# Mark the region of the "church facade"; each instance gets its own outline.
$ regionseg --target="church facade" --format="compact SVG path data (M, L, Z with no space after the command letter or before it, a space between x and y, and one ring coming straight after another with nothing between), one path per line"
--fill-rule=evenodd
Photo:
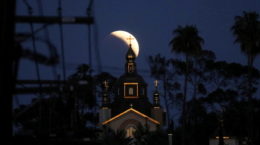
M115 131L120 130L125 130L128 137L133 137L133 133L137 128L138 125L146 126L150 131L154 131L158 128L162 127L164 123L164 117L163 119L164 114L163 109L160 104L160 100L159 95L157 88L157 81L155 84L155 90L153 93L153 102L151 103L148 98L147 93L147 85L143 78L138 74L135 61L136 57L130 45L126 55L125 72L117 81L115 87L115 96L113 102L110 102L110 98L107 92L107 82L105 82L105 89L103 93L102 99L102 103L100 108L99 117L99 125L109 127Z

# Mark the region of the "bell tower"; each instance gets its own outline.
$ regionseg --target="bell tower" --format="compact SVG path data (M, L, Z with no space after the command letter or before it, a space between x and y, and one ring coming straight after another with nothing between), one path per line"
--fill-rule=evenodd
M136 73L136 65L135 61L136 57L135 53L133 51L131 44L130 44L129 48L126 54L126 60L125 69L125 73L131 74L132 73Z
M110 99L108 93L108 88L109 86L107 81L104 81L103 86L104 84L104 89L102 95L102 102L99 112L99 121L100 123L105 121L109 119L110 117L111 119L111 108Z
M152 118L156 119L158 121L162 124L164 124L163 117L163 110L160 105L160 95L158 91L158 80L155 80L154 82L155 88L155 90L153 94L153 107L151 109L151 114Z

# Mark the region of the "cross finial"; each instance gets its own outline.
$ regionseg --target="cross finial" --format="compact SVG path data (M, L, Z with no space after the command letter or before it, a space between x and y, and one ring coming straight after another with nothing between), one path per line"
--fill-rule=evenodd
M129 37L126 39L129 40L129 43L131 47L131 40L134 40L134 36L133 38L130 34Z
M155 80L154 83L156 90L158 87L159 81L157 80Z
M108 86L108 81L106 79L103 83L106 90L108 89L109 85Z

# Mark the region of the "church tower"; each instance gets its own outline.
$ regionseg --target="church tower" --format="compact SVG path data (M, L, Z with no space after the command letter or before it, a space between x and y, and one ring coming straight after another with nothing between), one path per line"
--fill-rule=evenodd
M110 99L108 93L108 83L106 80L104 83L104 87L105 89L103 90L102 97L102 102L99 112L99 122L101 123L111 118L111 108Z
M116 92L114 101L112 104L112 115L115 115L129 108L130 104L131 105L136 109L139 111L148 115L151 113L150 108L152 105L149 101L147 95L147 85L143 78L137 72L136 63L135 61L136 57L130 45L130 46L126 54L125 72L117 81L117 83L115 87Z
M126 60L125 69L125 73L131 74L132 73L136 73L136 65L135 60L136 58L135 53L134 53L132 48L131 45L130 46L126 55Z
M151 114L152 118L156 119L158 121L162 124L163 124L163 110L160 104L160 95L158 91L158 82L159 81L155 80L155 90L153 94L153 107L151 109Z

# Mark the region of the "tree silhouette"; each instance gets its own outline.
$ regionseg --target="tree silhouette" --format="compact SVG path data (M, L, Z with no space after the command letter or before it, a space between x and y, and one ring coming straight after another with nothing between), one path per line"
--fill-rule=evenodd
M168 137L166 132L158 128L157 130L153 131L149 131L149 126L142 126L140 123L137 127L137 129L134 134L134 138L133 141L134 145L167 145L168 143Z
M107 127L106 126L103 130L103 132L101 136L101 144L104 145L131 145L132 143L132 138L128 138L127 139L125 130L121 130L115 131Z
M191 57L197 55L201 50L202 49L201 46L203 42L203 38L198 35L198 31L196 27L188 25L184 27L180 26L175 30L174 29L173 33L175 36L170 42L172 49L171 47L172 52L175 52L179 54L183 54L185 55L185 59L186 65L184 82L183 99L183 104L182 115L183 119L182 123L183 127L183 144L185 145L186 138L185 137L186 116L186 105L187 91L188 85L189 69L190 65Z
M245 89L245 79L247 75L247 67L237 63L230 63L223 61L216 61L214 53L203 49L200 54L192 57L192 61L190 61L190 69L188 82L194 87L186 94L193 96L195 92L197 97L191 97L187 99L186 122L186 144L203 145L208 145L208 139L214 135L220 135L216 133L219 125L219 115L222 109L224 109L223 115L224 125L224 130L230 135L237 137L241 143L246 135L247 126L245 124L248 117L247 116L245 104L248 104L243 97ZM182 84L181 82L184 78L186 66L185 61L174 59L167 59L159 55L150 58L154 61L150 61L151 69L153 76L159 78L163 76L163 73L167 72L166 79L169 80L174 80L174 82L167 83L167 91L171 93L175 93L173 98L168 93L167 102L173 101L177 103L179 98L183 100L183 93L177 93L178 89L175 88L180 88ZM182 136L181 130L183 130L183 126L178 126L175 131L175 143L178 144L182 143L181 139L183 135ZM252 71L252 77L254 81L254 91L257 91L257 83L260 77L258 70L254 68ZM164 58L162 62L168 62L169 64L162 69L161 63L157 57ZM180 115L180 122L182 123L184 117ZM252 126L258 126L255 122ZM255 100L255 104L257 104L258 100ZM196 93L194 90L195 85L196 87ZM259 134L257 129L254 131ZM178 85L174 84L176 80ZM260 113L256 111L255 114Z
M243 12L243 16L236 16L235 18L235 22L231 29L236 38L235 41L235 43L239 43L241 51L247 56L248 74L248 92L247 97L250 98L252 97L251 88L252 90L251 75L251 70L253 66L254 61L256 57L256 56L260 54L260 26L259 15L255 12Z
M151 74L151 76L158 80L160 80L162 81L163 89L163 94L164 104L166 108L167 122L167 124L170 119L170 113L169 104L167 100L170 100L167 97L167 93L169 92L169 88L170 76L171 75L169 71L169 61L164 57L160 56L160 54L157 54L158 55L154 56L155 57L149 56L149 62Z
M114 96L112 95L115 94L117 90L114 90L114 88L117 78L106 72L102 72L94 76L95 83L96 89L96 96L98 96L97 99L101 99L102 98L101 95L102 97L102 92L105 88L104 87L104 81L107 81L109 85L108 86L108 92L110 92L112 93L109 93L109 97L111 100ZM101 100L97 100L100 102L101 102Z
M252 74L253 64L256 57L256 56L260 54L260 25L259 16L260 15L255 12L243 12L243 16L236 16L235 18L235 22L231 29L236 37L235 42L240 44L240 48L243 53L247 56L248 75L247 79L246 94L248 100L253 104L252 99L254 91L253 84ZM254 127L252 126L254 118L254 114L252 105L249 105L247 109L248 111L248 135L250 139L248 140L250 140L249 144L253 144L255 136L254 131Z

